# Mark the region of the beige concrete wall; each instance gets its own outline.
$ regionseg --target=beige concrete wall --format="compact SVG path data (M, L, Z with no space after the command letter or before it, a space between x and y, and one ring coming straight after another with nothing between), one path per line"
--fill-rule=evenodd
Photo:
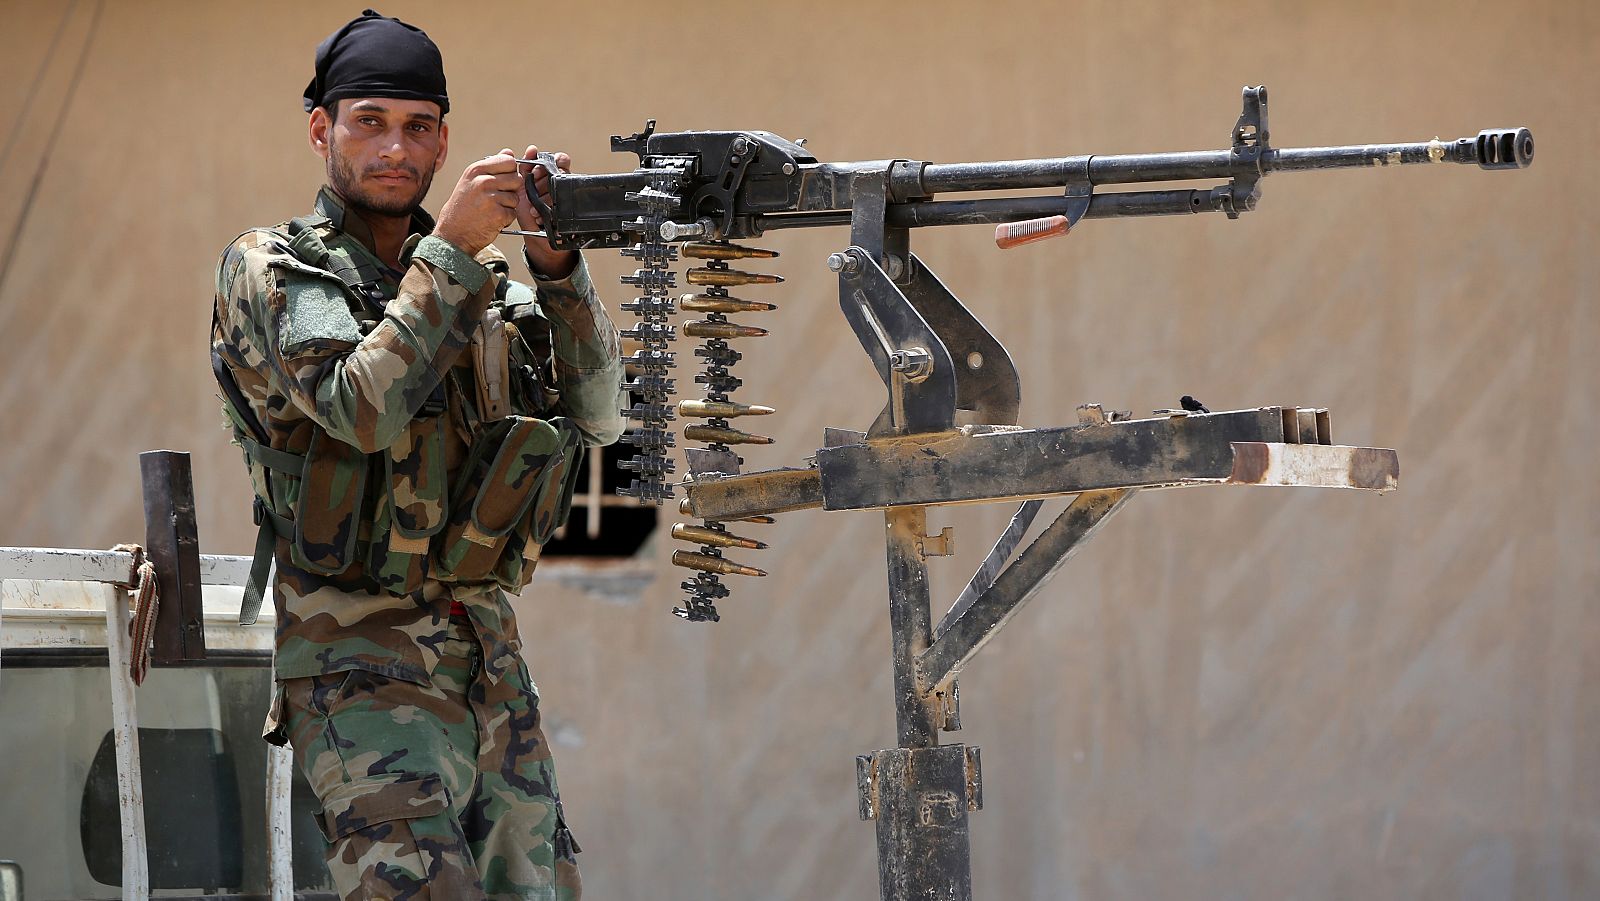
M1537 166L1518 175L1453 168L1273 177L1252 216L1091 223L1065 241L999 254L982 227L916 235L917 251L1008 345L1024 377L1026 424L1070 423L1079 402L1149 411L1191 392L1218 409L1294 402L1332 407L1337 440L1399 448L1403 488L1391 496L1259 490L1170 492L1136 499L966 674L963 741L985 749L987 809L973 817L975 878L982 898L1579 897L1599 895L1600 554L1596 235L1599 14L1590 2L1294 4L1208 0L1169 4L1092 1L1072 4L573 4L557 13L518 3L452 11L412 1L383 8L427 25L449 60L455 163L529 140L570 150L583 170L615 170L605 139L657 116L665 129L754 127L805 138L823 159L914 157L944 161L1222 146L1244 83L1271 85L1273 141L1281 146L1458 137L1482 127L1529 124L1540 140ZM304 211L319 177L298 105L314 44L358 6L113 3L12 3L0 8L0 122L12 123L0 165L0 247L18 247L0 282L0 543L103 547L141 532L135 452L158 446L193 450L205 551L249 552L248 495L235 452L225 444L204 354L211 262L234 232ZM879 519L817 512L787 517L762 559L774 577L738 591L716 627L689 627L668 616L678 578L656 546L657 583L637 602L606 600L539 578L522 602L530 662L544 689L592 898L866 898L875 892L871 826L854 821L853 755L893 744ZM842 234L782 234L776 334L740 368L746 400L777 405L776 447L747 455L753 465L791 464L818 445L823 425L864 427L881 406L880 391L840 316L821 260ZM939 593L949 599L1005 519L1003 510L933 514L957 528L960 555L934 563ZM600 255L593 266L610 285L621 261ZM92 25L78 90L66 91Z

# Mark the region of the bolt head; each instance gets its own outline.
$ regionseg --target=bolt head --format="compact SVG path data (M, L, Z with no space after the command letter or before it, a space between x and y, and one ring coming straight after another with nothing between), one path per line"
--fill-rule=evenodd
M851 260L848 254L841 252L836 252L830 254L827 258L827 265L830 270L837 273L845 271L850 264Z

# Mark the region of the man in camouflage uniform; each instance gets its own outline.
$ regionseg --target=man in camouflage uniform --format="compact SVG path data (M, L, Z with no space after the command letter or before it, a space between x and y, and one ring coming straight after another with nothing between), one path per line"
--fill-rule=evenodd
M524 239L534 289L507 280L508 263L490 242L513 220L529 231L541 226L522 185L529 168L508 150L470 164L435 222L418 206L446 156L448 103L439 51L419 29L369 11L323 41L306 98L311 146L326 160L328 183L316 197L315 216L245 233L225 251L218 269L212 361L257 494L258 565L275 556L277 696L268 723L268 740L289 743L321 804L331 874L345 898L579 898L580 883L539 710L506 593L526 585L543 539L563 515L580 446L612 443L621 431L619 340L576 253L555 252L543 238Z

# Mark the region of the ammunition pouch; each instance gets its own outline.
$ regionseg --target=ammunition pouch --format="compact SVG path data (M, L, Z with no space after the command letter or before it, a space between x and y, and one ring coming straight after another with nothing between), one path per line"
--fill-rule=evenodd
M565 418L546 420L512 415L491 424L475 439L448 495L443 464L443 418L417 419L388 450L369 455L318 430L304 456L273 449L244 436L239 440L250 460L274 472L275 494L290 499L271 504L257 495L254 510L260 532L251 582L263 586L275 536L287 539L292 565L325 576L365 575L390 595L405 596L417 591L428 576L445 582L478 583L493 581L512 593L527 585L541 546L565 520L570 509L582 447L581 433Z
M452 497L450 521L444 532L436 559L439 566L438 577L447 581L475 581L489 576L511 591L520 590L530 575L540 547L564 520L571 500L582 437L566 419L544 420L514 416L492 423L472 446Z

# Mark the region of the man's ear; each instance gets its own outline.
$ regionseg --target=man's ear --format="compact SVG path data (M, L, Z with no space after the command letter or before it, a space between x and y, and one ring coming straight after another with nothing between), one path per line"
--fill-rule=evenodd
M439 128L440 139L439 140L439 150L433 168L435 173L441 169L446 159L448 147L449 131L448 123L441 121Z
M329 157L331 150L331 134L333 123L324 107L319 106L314 108L310 114L308 122L308 140L314 151L325 160Z

